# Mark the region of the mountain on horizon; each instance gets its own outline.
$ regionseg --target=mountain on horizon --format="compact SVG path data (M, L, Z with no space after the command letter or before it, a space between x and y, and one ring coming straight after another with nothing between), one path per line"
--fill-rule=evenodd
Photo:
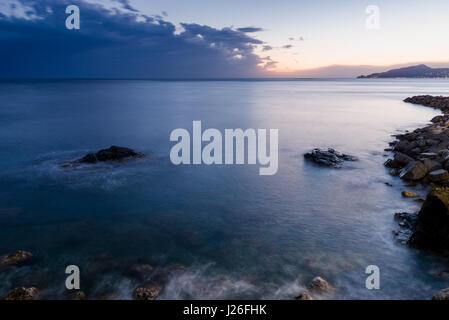
M384 72L358 76L357 78L363 79L382 78L449 78L449 68L431 68L424 64L412 66L402 68L394 69Z

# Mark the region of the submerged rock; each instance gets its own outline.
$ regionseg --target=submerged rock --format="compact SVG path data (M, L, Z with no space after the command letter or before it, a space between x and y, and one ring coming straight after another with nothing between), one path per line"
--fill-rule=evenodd
M297 300L313 300L312 296L307 292L302 292L302 293L295 297L294 299Z
M29 252L20 250L13 253L1 256L0 257L0 267L22 266L31 262L33 258L33 255Z
M445 288L437 292L432 298L432 300L449 300L449 288Z
M345 161L356 161L357 159L356 157L346 154L341 153L331 148L325 150L317 148L311 151L310 153L307 153L303 156L307 159L309 159L317 164L332 167L338 167Z
M132 149L124 147L115 146L111 146L111 147L107 149L103 149L95 153L90 153L85 156L84 157L69 163L63 164L62 167L68 167L81 164L94 164L99 162L116 161L123 161L142 158L146 157L146 155L142 153L137 152Z
M152 300L156 299L160 292L162 291L163 287L161 284L155 283L148 283L135 289L133 293L133 298L137 300Z
M70 300L86 300L87 298L86 293L80 290L75 290L77 291L70 292L67 294L67 298Z
M39 293L39 290L35 287L26 288L24 287L20 287L14 289L10 292L4 297L3 296L2 300L32 300L36 299Z
M325 293L329 293L332 289L332 288L328 282L321 277L317 276L319 277L316 277L308 284L307 289L312 293L319 293L317 294Z

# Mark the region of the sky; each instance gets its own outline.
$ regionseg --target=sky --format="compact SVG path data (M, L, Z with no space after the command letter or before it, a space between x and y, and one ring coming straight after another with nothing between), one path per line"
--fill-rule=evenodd
M352 76L370 71L377 72L389 67L425 62L432 66L449 66L449 43L447 34L449 29L449 0L370 1L356 0L329 1L271 0L188 0L104 0L0 0L0 77L44 78L49 77L148 78L193 78L311 76ZM80 30L65 28L65 8L72 4L80 7Z

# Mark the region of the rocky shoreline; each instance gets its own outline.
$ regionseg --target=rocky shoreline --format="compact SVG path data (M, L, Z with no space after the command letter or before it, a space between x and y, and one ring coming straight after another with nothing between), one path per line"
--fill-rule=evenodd
M392 152L392 156L383 164L390 169L390 175L396 176L413 185L420 185L429 191L419 212L403 212L395 213L394 217L398 222L400 228L394 231L394 235L399 242L408 246L431 251L446 255L449 251L449 97L424 95L406 98L404 102L430 107L441 110L442 114L431 119L431 124L408 133L396 135L396 140L389 143L391 147L384 150ZM437 300L449 300L449 287L435 294L432 299ZM406 191L402 191L403 196L410 197L416 197L420 195Z
M153 300L158 299L167 287L170 287L170 281L172 277L181 276L187 273L189 268L181 264L172 264L165 267L158 267L143 263L124 265L119 274L124 278L136 285L129 287L130 291L126 294L129 299L140 300ZM57 293L48 288L42 287L35 285L23 286L12 287L7 293L0 297L0 300L52 300L56 299L71 300L113 300L123 298L112 291L108 292L98 292L94 289L91 293L90 288L81 290L79 289L67 290ZM311 280L305 288L305 291L301 291L291 299L298 300L330 299L336 289L322 277L318 276ZM34 255L30 252L21 250L0 256L0 272L8 270L15 272L19 270L23 267L28 266L37 262ZM220 276L219 281L224 280L224 277ZM258 281L255 277L252 281Z

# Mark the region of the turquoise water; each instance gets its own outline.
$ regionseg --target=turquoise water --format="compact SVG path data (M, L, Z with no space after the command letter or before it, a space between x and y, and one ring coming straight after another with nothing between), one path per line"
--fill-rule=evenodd
M418 206L413 200L401 198L402 182L390 176L382 164L385 160L384 153L392 134L426 124L437 112L431 109L403 103L405 97L417 94L449 94L447 80L185 81L80 81L42 81L0 82L0 254L22 249L33 252L38 258L34 265L0 272L0 295L19 285L37 285L55 297L63 297L66 265L75 264L81 268L81 288L91 297L131 298L131 292L138 283L124 275L123 271L133 263L149 263L159 269L178 262L187 268L172 276L161 295L160 299L293 298L315 275L321 275L337 288L334 299L428 299L436 291L449 285L449 280L439 274L449 268L446 258L403 247L394 242L392 230L396 228L393 212L417 210ZM171 131L177 127L191 130L193 120L201 120L204 128L279 128L279 170L275 176L260 176L258 166L174 166L169 159ZM125 164L101 164L71 170L63 169L58 164L112 145L126 146L148 154L148 158ZM336 170L319 167L304 161L302 154L313 148L330 146L361 159ZM365 289L365 267L373 264L381 268L381 290Z

